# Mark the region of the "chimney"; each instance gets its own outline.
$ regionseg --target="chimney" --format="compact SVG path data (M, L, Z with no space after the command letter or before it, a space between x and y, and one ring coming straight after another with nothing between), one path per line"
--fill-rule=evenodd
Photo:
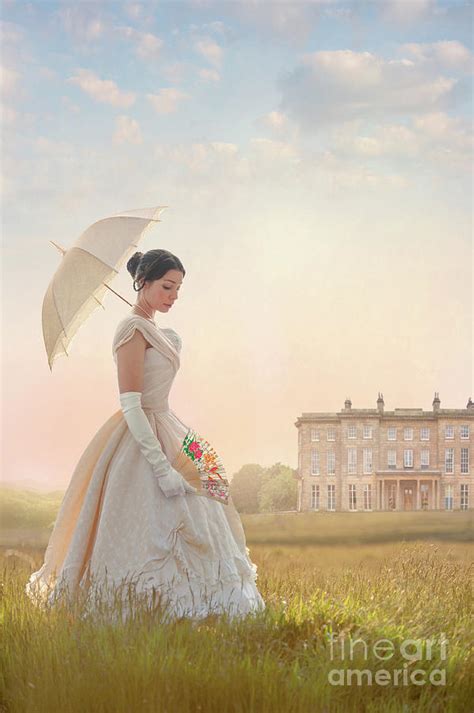
M378 411L382 414L384 413L384 405L383 394L380 392L379 391L377 402L377 407Z
M346 398L345 403L344 401L345 410L351 410L352 404L350 398Z
M439 392L435 392L435 395L432 403L433 409L433 411L439 411L440 407L440 405Z
M474 409L474 403L471 398L470 396L467 404L466 407L468 409Z

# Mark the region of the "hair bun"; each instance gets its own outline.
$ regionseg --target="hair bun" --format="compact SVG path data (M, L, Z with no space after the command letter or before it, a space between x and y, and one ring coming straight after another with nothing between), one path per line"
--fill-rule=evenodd
M143 255L143 253L136 251L130 258L127 263L127 269L133 278L135 277L139 263Z

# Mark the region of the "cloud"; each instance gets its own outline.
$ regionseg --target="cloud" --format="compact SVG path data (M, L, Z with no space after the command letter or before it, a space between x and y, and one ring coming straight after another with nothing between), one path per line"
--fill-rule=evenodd
M224 3L220 0L191 0L192 9L218 12L220 16L226 15L236 20L240 23L254 28L265 35L271 36L278 35L293 43L302 43L307 40L325 7L335 5L337 0L311 0L304 2L257 0L236 0Z
M125 38L130 40L134 43L136 55L143 60L149 60L156 59L160 56L164 43L162 39L149 32L142 32L129 26L116 26L114 29L116 33Z
M285 129L288 125L288 117L284 114L280 112L276 111L269 112L264 118L262 122L270 128L278 130Z
M360 118L370 121L400 115L406 117L423 111L440 109L448 105L451 93L458 82L457 78L435 73L431 65L426 66L423 62L405 58L399 59L386 59L369 52L354 52L350 50L320 51L304 55L297 67L277 80L283 95L279 110L286 114L308 133L316 133L324 126Z
M113 138L113 142L117 144L127 143L138 144L142 144L142 138L139 125L137 121L125 115L120 115L116 121L116 129Z
M108 22L101 17L99 5L93 2L81 3L73 4L68 3L59 8L54 14L60 21L64 29L80 42L85 44L101 39L108 27Z
M435 66L441 69L450 69L468 72L472 72L473 62L473 55L471 51L460 42L456 40L452 41L445 40L432 43L407 43L400 46L399 53L410 56L420 64L425 64Z
M110 80L102 80L90 70L79 68L73 77L69 77L66 81L77 85L87 94L97 101L103 103L122 108L127 108L135 102L135 94L131 92L122 92L114 81Z
M223 51L221 46L220 46L210 38L205 38L196 42L195 47L196 51L202 55L208 61L213 64L219 67L222 61Z
M177 61L176 62L172 62L165 65L160 68L161 74L166 80L172 83L178 83L184 81L184 75L188 68L186 63Z
M13 69L4 65L0 65L0 91L3 96L11 96L14 94L18 84L19 79L22 75L20 73Z
M393 160L405 159L405 172L410 172L410 165L425 169L430 166L440 173L448 169L459 171L470 172L473 158L473 142L468 122L460 118L454 118L442 112L420 113L412 119L409 126L402 124L379 124L370 132L361 132L361 122L351 122L334 128L331 134L331 152L342 160L354 161L360 159L389 158Z
M377 3L376 6L378 7L383 19L387 22L394 22L407 25L420 21L435 9L435 0L386 0L382 3Z
M14 23L7 21L0 21L0 35L2 43L5 47L6 44L17 44L23 41L25 35L23 27Z
M214 69L207 69L203 68L198 71L198 76L203 80L207 82L220 82L221 77L218 71Z
M159 114L165 114L177 112L179 102L189 97L186 93L174 88L164 88L157 94L145 94L155 111Z

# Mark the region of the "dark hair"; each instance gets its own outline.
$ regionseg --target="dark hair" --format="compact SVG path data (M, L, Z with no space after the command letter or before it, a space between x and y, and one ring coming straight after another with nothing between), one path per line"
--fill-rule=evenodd
M127 263L127 269L134 279L133 284L134 290L138 292L144 286L145 282L160 279L168 271L172 269L178 270L185 275L185 270L179 258L167 250L161 249L152 249L145 253L135 252L130 258ZM138 287L134 284L140 282Z

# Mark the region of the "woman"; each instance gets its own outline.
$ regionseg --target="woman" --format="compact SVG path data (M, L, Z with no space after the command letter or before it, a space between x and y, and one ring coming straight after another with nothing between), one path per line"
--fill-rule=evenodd
M99 611L104 603L119 606L122 618L128 616L136 603L158 603L166 618L187 617L200 619L213 613L226 613L232 617L265 609L265 603L256 586L257 566L251 562L241 521L230 496L227 503L203 496L171 465L179 452L189 429L168 406L168 395L180 362L181 339L173 329L157 327L154 314L169 312L177 298L186 271L179 259L168 251L160 249L134 253L127 264L137 296L135 306L118 325L113 340L112 350L117 369L121 408L100 429L81 456L65 495L47 547L43 566L30 577L25 590L32 600L42 605L53 604L64 596L68 602L85 592L86 611Z

